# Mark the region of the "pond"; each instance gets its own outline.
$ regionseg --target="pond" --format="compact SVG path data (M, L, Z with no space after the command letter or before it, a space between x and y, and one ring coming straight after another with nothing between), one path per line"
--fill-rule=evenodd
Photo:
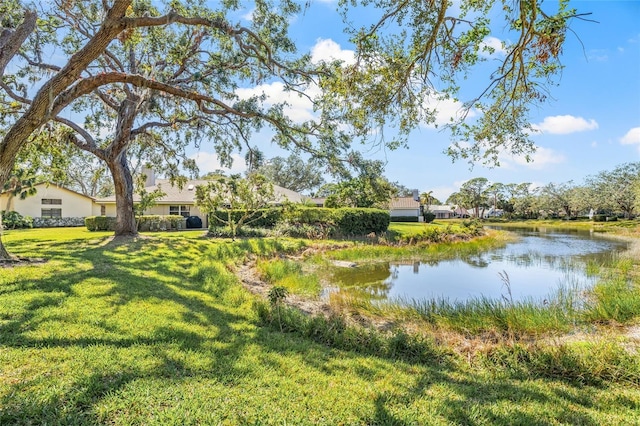
M466 256L459 255L449 260L430 261L384 262L349 268L339 268L334 271L332 280L336 287L333 291L340 290L352 292L360 297L367 297L373 300L404 300L445 299L452 302L462 302L477 298L505 299L514 301L533 300L540 302L563 286L576 287L586 287L595 283L595 278L586 274L588 261L600 264L610 262L619 253L629 248L627 243L587 231L564 230L540 228L520 229L513 228L508 231L518 233L518 239L502 248Z

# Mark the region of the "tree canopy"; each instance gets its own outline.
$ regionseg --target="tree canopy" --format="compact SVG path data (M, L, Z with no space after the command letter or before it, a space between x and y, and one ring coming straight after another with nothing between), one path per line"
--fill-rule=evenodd
M298 192L310 191L318 187L324 183L323 171L318 162L313 160L306 161L298 155L293 154L288 157L275 157L265 162L258 170L267 180L276 185Z
M433 1L356 0L341 2L343 17L352 41L356 45L354 62L341 68L340 78L330 82L336 105L343 105L352 121L366 138L375 133L382 140L387 133L377 130L385 126L394 128L398 138L387 142L394 146L405 144L407 135L418 126L430 124L448 129L453 142L447 152L451 157L498 165L498 154L505 150L528 157L536 148L530 136L533 132L529 119L530 109L538 107L547 100L551 88L562 75L561 54L571 19L585 19L585 13L581 14L570 7L569 0L546 2L542 0L485 0ZM509 41L503 41L500 48L493 47L486 39L497 28L507 32ZM460 107L455 117L441 117L439 103L453 102Z
M224 166L230 164L232 151L250 148L251 135L267 127L273 132L272 142L281 148L302 150L327 163L331 172L343 172L345 166L356 165L361 157L351 152L354 141L378 142L394 148L403 144L411 130L421 124L437 123L437 101L459 100L461 82L495 51L486 44L492 7L503 7L501 23L517 36L512 44L505 44L496 69L490 73L484 91L464 102L463 114L448 123L454 143L448 153L453 156L495 162L500 149L527 154L533 149L527 117L530 107L544 101L549 83L560 73L560 55L570 19L580 16L563 0L553 12L539 0L462 0L456 9L447 1L419 1L399 2L385 0L340 2L346 26L357 51L354 63L312 63L310 55L300 54L288 35L289 21L305 6L292 0L251 2L251 21L234 24L230 16L249 7L240 2L224 1L211 8L206 1L93 0L83 1L55 0L37 3L18 0L4 0L0 6L2 30L0 40L0 183L7 181L19 152L40 133L63 132L63 140L97 156L109 166L114 182L118 215L117 235L136 233L132 202L133 182L126 153L133 143L147 149L148 159L167 166L167 174L193 164L184 161L184 147L204 142L212 143ZM253 89L278 80L285 90L309 100L316 116L302 123L286 114L286 102L270 99L263 93L243 96L240 89ZM372 23L355 22L362 7L380 16ZM58 61L48 64L46 53L56 50ZM384 140L385 127L395 127L394 137ZM0 255L6 255L0 240Z

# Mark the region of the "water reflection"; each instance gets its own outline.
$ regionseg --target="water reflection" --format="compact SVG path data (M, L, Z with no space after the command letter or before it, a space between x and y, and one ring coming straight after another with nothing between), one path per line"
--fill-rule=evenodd
M451 259L436 261L429 259L422 261L384 262L353 268L338 268L333 275L333 282L341 289L360 297L368 297L373 300L396 299L447 299L453 301L463 301L473 298L485 297L501 299L504 294L504 283L499 274L506 272L508 276L513 300L535 299L542 300L562 285L577 286L588 286L594 284L594 278L585 275L585 265L587 261L594 261L600 264L610 262L616 254L628 248L628 243L604 238L590 232L549 230L541 229L513 230L520 235L519 240L500 249L466 256L457 255Z

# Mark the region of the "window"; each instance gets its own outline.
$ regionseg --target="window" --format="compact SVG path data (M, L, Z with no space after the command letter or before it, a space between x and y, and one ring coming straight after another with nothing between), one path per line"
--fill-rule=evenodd
M44 218L61 218L62 216L62 209L58 208L53 208L49 209L41 209L41 217Z
M184 217L189 217L190 215L190 206L186 205L171 205L169 208L169 214L172 215L180 215Z
M101 216L106 216L106 207L105 205L101 205L100 211Z
M60 199L51 199L43 198L41 203L44 205L60 205L62 204L62 200Z

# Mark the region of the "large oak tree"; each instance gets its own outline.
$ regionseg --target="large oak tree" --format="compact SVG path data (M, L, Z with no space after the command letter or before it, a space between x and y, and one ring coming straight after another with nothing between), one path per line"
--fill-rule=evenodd
M439 109L426 100L459 99L459 84L491 50L484 39L490 32L489 12L496 4L504 9L503 23L517 35L515 43L504 46L506 53L480 94L465 102L465 111L481 111L479 118L468 122L469 114L463 114L449 125L455 141L468 140L470 145L454 144L449 155L496 161L498 151L505 148L515 153L528 153L532 149L527 118L529 107L545 100L548 83L561 69L559 58L570 18L578 16L563 0L556 11L544 10L540 0L463 0L455 10L447 0L411 1L382 0L344 3L344 16L356 47L356 63L311 64L309 56L299 56L287 35L289 19L302 8L294 1L255 1L251 23L246 26L231 23L228 15L244 7L235 1L221 1L218 10L208 10L204 2L172 0L164 10L152 7L151 2L127 0L53 1L39 4L39 10L18 0L7 0L2 3L4 21L0 44L2 138L0 142L0 181L7 181L17 154L47 123L56 122L68 128L66 140L105 160L113 175L118 211L117 235L136 234L132 201L133 183L126 156L131 144L155 144L155 156L168 151L178 157L188 135L212 141L224 161L233 149L249 144L251 134L266 125L272 128L274 142L285 148L296 147L329 161L331 170L339 170L345 154L356 137L368 142L387 125L397 125L396 138L380 142L396 148L419 123L435 123ZM285 114L285 105L259 95L240 99L237 88L252 88L275 81L281 82L287 91L305 96L310 85L321 88L319 97L312 100L317 118L304 123L295 123ZM371 9L381 17L369 25L352 25L351 18L360 6ZM81 106L105 113L89 115L89 122L70 118L68 110ZM56 63L44 63L46 49L53 49L62 58ZM352 138L342 131L344 122L351 124ZM108 120L111 124L106 137L101 134ZM0 242L0 256L8 256Z
M157 10L145 1L115 0L110 3L95 1L86 2L60 1L39 12L49 19L35 30L19 52L19 66L15 73L4 73L2 84L3 117L10 121L0 143L0 181L6 180L19 150L47 123L54 122L67 128L65 140L105 161L113 175L118 217L115 235L135 235L137 230L133 213L133 181L127 158L127 150L133 143L149 145L157 159L178 158L181 150L189 142L211 141L223 162L229 162L231 151L247 144L252 133L268 125L274 133L273 141L284 148L295 147L332 160L349 148L349 140L338 128L337 117L324 114L319 104L317 118L303 123L294 122L283 113L286 104L267 99L260 94L241 98L235 92L241 87L254 87L277 80L289 91L303 95L305 90L320 77L307 56L296 57L294 44L287 38L287 21L300 7L287 0L276 5L263 1L255 2L250 27L230 23L225 15L238 6L235 2L223 3L218 10L209 10L197 2L169 2L166 11ZM66 64L44 63L42 52L46 49L59 48L67 55ZM26 90L25 79L40 84L35 94ZM85 114L84 120L70 118L64 113L70 110Z

